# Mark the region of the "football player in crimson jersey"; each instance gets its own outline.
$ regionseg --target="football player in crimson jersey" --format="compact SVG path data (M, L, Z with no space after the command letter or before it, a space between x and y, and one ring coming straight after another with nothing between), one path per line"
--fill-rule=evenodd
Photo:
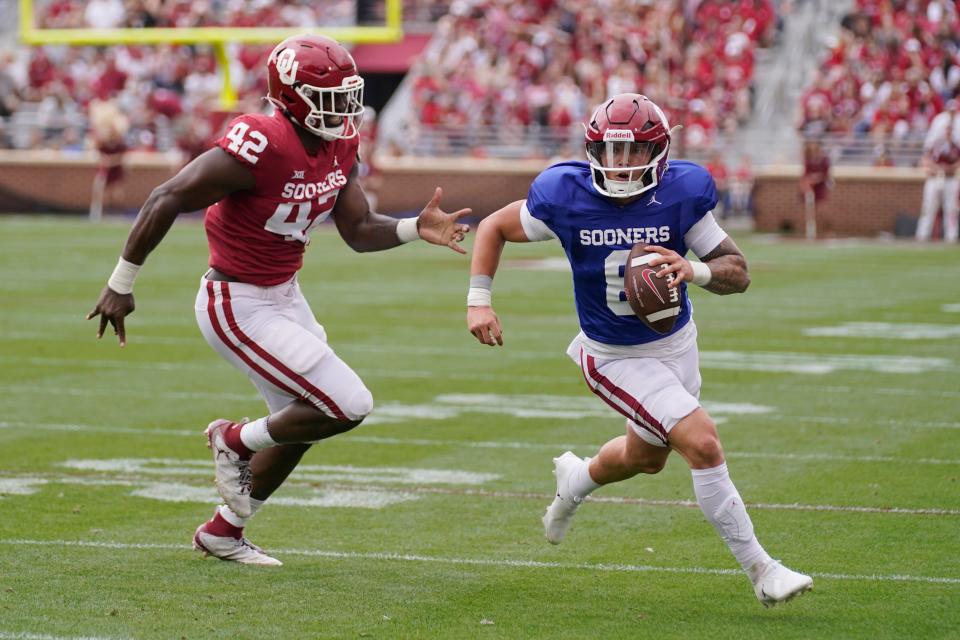
M608 441L591 460L567 452L554 459L557 491L543 519L547 541L558 545L563 539L582 500L599 486L628 479L640 473L657 474L675 449L690 466L698 504L752 581L756 595L765 606L786 600L813 587L811 577L792 571L770 558L758 542L744 504L730 478L715 424L699 402L701 378L692 309L686 290L689 281L717 294L742 293L750 283L744 256L713 218L717 197L713 179L704 168L686 161L668 162L672 132L661 109L644 95L620 94L598 106L586 126L586 162L566 162L549 167L534 180L526 199L511 203L482 221L474 245L467 316L468 329L481 344L504 344L501 324L491 305L491 286L505 242L560 240L573 272L574 296L581 329L566 352L578 364L591 391L626 418L626 434ZM681 309L673 330L666 335L657 334L634 315L623 293L625 259L635 243L644 243L646 251L658 254L649 265L667 265L657 276L673 273L681 295ZM689 248L703 261L685 259Z
M100 315L99 338L109 323L125 345L124 318L134 310L132 287L135 274L181 212L207 208L205 223L210 253L210 268L201 279L195 311L204 338L228 361L249 376L267 403L270 414L252 422L213 421L205 431L214 457L217 487L225 503L194 535L194 546L206 554L243 563L275 565L281 564L245 539L242 527L293 470L312 443L354 428L373 409L372 396L361 380L328 346L324 329L314 317L296 282L309 232L330 216L344 240L355 251L382 251L419 238L465 253L459 245L469 228L457 221L471 212L468 208L449 214L439 208L439 187L418 217L399 221L371 212L357 178L358 132L361 124L363 82L349 53L332 38L304 35L286 39L275 48L268 59L269 100L275 108L273 115L247 114L233 120L220 141L151 193L131 230L119 262L88 319Z

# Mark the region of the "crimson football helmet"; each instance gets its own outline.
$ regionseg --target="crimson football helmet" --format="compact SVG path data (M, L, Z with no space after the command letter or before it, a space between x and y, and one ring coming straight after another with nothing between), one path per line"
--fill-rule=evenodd
M275 47L267 60L268 80L268 99L301 126L326 140L355 138L358 134L363 115L363 79L359 76L355 62L349 52L335 40L324 36L304 34L288 38Z
M645 96L633 93L625 93L617 95L598 106L585 127L586 154L591 167L593 183L598 192L606 197L623 198L635 196L655 187L659 184L666 170L671 138L670 126L662 110L652 101Z

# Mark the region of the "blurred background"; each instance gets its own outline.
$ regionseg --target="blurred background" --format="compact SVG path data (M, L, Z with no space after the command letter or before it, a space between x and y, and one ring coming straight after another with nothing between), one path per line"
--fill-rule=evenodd
M267 110L265 58L280 37L244 38L247 28L316 28L348 44L365 79L368 109L363 128L364 183L379 210L396 215L419 210L437 184L444 186L446 207L471 206L481 216L525 194L532 177L553 161L583 157L581 121L608 95L630 91L646 94L663 108L672 124L683 124L671 156L701 162L714 174L721 192L720 216L728 225L814 237L847 236L914 236L927 171L921 165L931 126L960 92L960 25L956 0L408 0L267 1L263 0L0 0L0 211L78 214L135 213L151 189L210 146L232 114ZM811 236L811 215L820 223Z

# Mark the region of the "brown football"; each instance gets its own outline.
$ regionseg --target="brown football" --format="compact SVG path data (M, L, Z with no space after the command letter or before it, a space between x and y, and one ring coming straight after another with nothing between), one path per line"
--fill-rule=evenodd
M666 265L649 266L649 260L660 255L656 253L648 253L643 250L643 243L639 243L632 248L624 268L625 292L628 303L638 318L657 333L666 334L672 329L680 312L681 297L679 289L667 286L675 278L672 273L664 277L657 277L655 273Z

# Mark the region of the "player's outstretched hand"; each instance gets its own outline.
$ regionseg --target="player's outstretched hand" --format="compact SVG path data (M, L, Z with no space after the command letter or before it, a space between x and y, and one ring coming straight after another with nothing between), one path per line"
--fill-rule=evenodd
M442 193L441 187L437 187L432 198L420 214L418 220L418 232L421 238L433 244L447 246L458 253L465 254L466 252L458 243L462 241L469 230L469 226L456 221L472 213L472 209L468 208L462 209L452 213L447 213L440 209L439 204Z
M101 338L108 322L113 328L118 338L120 346L124 347L126 343L125 335L124 318L135 310L135 303L133 294L120 294L105 286L93 310L87 314L86 319L91 319L99 315L100 319L99 328L97 332L97 339Z
M650 266L654 267L658 265L668 265L661 270L657 271L657 277L661 278L670 273L674 273L674 278L673 282L669 283L669 287L678 287L682 281L692 281L693 275L693 270L689 261L674 251L661 246L653 245L644 246L645 251L652 252L660 254L660 257L651 259Z
M467 323L470 333L474 335L479 342L490 346L503 345L502 329L498 318L492 307L486 306L474 306L468 307L467 314Z

